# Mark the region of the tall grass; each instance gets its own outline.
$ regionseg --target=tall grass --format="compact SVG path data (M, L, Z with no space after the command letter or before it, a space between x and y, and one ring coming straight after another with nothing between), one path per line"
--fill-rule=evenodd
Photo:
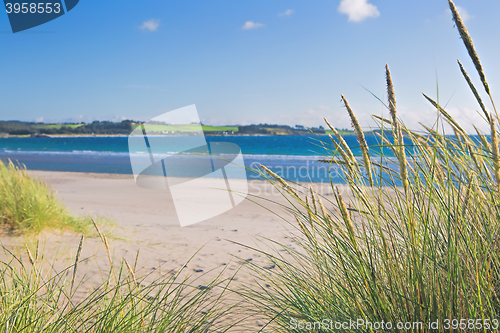
M17 255L3 247L5 260L0 262L0 331L5 332L167 332L177 333L192 332L225 332L238 323L234 321L222 320L231 313L231 305L221 306L228 283L219 276L207 283L201 285L198 279L188 275L183 267L177 270L161 273L154 277L152 273L143 275L136 271L137 260L133 267L124 260L119 266L111 266L102 283L89 289L84 283L86 278L76 279L79 264L90 258L80 258L84 240L82 236L73 264L62 270L56 272L51 264L39 258L38 251L31 251L26 245L26 256ZM102 239L106 237L98 231Z
M252 265L261 288L250 287L242 294L256 306L259 314L268 318L272 327L279 332L386 332L498 331L500 307L500 168L497 116L486 77L469 34L454 4L449 0L453 18L491 104L489 113L463 65L459 66L488 123L490 140L481 132L478 139L470 136L446 110L430 97L424 95L437 110L438 118L434 127L418 132L407 128L398 116L392 77L388 67L386 71L389 118L375 117L380 127L380 146L367 148L362 131L346 98L342 99L354 125L364 159L358 160L341 140L332 139L331 149L332 157L324 162L340 164L344 168L346 185L338 188L332 183L333 200L312 191L300 191L267 170L263 169L292 204L286 209L295 217L292 226L296 227L295 248L276 243L271 244L279 249L262 251L276 267L271 270ZM453 130L454 136L445 136L444 125ZM395 159L383 154L386 148L393 150Z
M83 232L91 225L90 220L76 217L70 214L66 208L57 199L52 189L41 180L30 177L27 173L25 169L15 165L10 160L7 166L0 160L0 225L9 229L17 231L22 231L30 233L37 233L46 228L54 228L61 229L70 228L78 232Z
M82 235L73 264L57 272L54 264L47 261L39 250L25 246L25 255L14 253L4 246L0 262L0 331L8 333L19 332L176 332L224 332L237 324L234 318L230 321L221 319L231 313L231 305L221 306L228 283L221 278L222 271L216 278L202 284L199 279L188 275L183 266L177 270L161 273L160 266L156 271L158 275L136 272L137 260L132 267L125 259L119 265L113 260L107 238L93 220L75 217L57 200L51 188L42 181L29 176L25 169L15 166L11 161L7 166L0 161L0 224L17 232L36 233L45 228L70 229L74 231L92 232L88 228L93 225L106 250L110 268L107 273L100 270L103 280L96 286L89 286L85 276L77 280L79 264L91 258L81 258L84 239Z

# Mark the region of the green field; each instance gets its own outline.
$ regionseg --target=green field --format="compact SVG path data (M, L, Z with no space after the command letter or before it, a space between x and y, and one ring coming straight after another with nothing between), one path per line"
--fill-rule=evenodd
M238 132L238 127L236 126L217 126L203 125L202 127L204 132L222 131L229 131Z
M346 130L337 130L340 135L355 135L355 132L354 131ZM325 130L325 134L328 135L333 135L334 133L330 130Z
M38 129L46 129L51 128L56 129L60 129L63 127L77 128L85 124L34 124L33 126Z
M174 125L147 124L145 124L146 130L156 132L198 132L198 124ZM218 126L202 125L203 132L228 132L226 131L238 132L238 127L234 126Z
M41 134L56 135L61 134L65 135L100 134L128 134L141 124L137 122L129 122L129 127L123 126L123 123L103 122L94 122L89 124L83 123L64 123L60 124L52 123L0 122L0 133L4 133L17 136L23 136L37 134ZM319 133L316 128L308 129L310 128L299 129L286 125L272 125L259 125L233 126L221 126L201 125L202 129L205 134L221 134L225 133L229 134L246 135L323 135L333 134L329 129ZM186 134L198 132L199 128L199 124L185 124L179 125L156 123L145 123L144 125L148 132L155 133L171 134L180 133ZM355 131L343 129L337 129L341 135L353 135Z
M144 125L149 131L156 132L196 132L198 124L174 125L148 124ZM238 126L218 126L202 125L202 128L205 133L216 132L229 132L238 133L239 131ZM267 130L268 135L295 135L297 131L292 128L287 129L270 127L259 126L259 128ZM342 135L353 135L355 131L347 130L337 130ZM333 134L331 130L326 130L324 134ZM310 134L309 130L305 130L306 134Z

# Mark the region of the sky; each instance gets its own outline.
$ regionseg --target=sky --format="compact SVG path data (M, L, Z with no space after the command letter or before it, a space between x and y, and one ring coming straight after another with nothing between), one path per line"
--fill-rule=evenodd
M196 104L202 124L227 125L261 123L314 126L323 125L324 116L337 128L350 128L350 122L341 102L341 93L345 96L365 129L376 126L370 115L387 115L387 110L373 95L385 100L385 63L389 64L394 82L399 115L412 128L434 124L436 112L423 97L422 92L436 99L469 131L473 124L486 131L487 127L477 112L479 108L460 72L456 60L460 59L479 89L480 81L453 24L446 0L397 1L393 0L210 0L82 0L72 11L50 22L23 32L12 34L6 12L0 15L0 42L2 46L0 57L0 119L47 122L70 122L130 119L144 121L174 109ZM499 0L456 0L482 61L494 98L500 98L500 41L498 37L500 6Z

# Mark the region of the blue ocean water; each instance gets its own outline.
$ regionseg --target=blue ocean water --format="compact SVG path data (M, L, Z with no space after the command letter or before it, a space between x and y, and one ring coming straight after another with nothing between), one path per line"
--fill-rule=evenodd
M132 174L129 154L127 137L65 137L31 138L0 138L0 159L4 161L10 160L23 164L29 169L36 170L82 172L122 174ZM318 162L318 159L331 157L330 137L324 136L207 136L206 141L211 142L228 142L236 144L240 147L244 157L245 167L253 168L261 164L265 165L284 178L295 181L329 182L330 178L335 182L342 183L342 176L337 168L330 168L329 164ZM355 155L361 155L355 135L348 135L343 138L352 149ZM168 137L170 149L186 142L190 138L185 136L179 137ZM379 144L378 138L373 135L367 135L366 139L369 145L374 146ZM247 170L247 177L251 179L260 177L254 172ZM391 150L385 150L384 154L391 154ZM377 148L371 148L376 152Z

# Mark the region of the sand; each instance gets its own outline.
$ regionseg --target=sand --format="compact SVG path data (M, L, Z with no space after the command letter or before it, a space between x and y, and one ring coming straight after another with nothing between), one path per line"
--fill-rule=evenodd
M264 255L247 247L266 249L271 240L295 248L292 234L299 234L295 229L294 219L284 210L291 205L269 182L258 180L231 180L231 184L241 188L248 184L249 196L234 208L205 221L184 227L180 226L170 190L146 189L137 186L132 175L121 175L61 172L27 171L30 175L43 180L52 187L58 197L74 214L94 217L108 238L113 265L115 270L126 261L133 267L138 253L136 272L138 278L147 276L142 284L147 284L158 278L172 276L173 272L182 268L181 278L188 276L191 286L203 286L219 275L222 279L231 279L230 288L236 290L243 286L255 285L249 266L253 264L265 267L264 272L274 268ZM34 252L35 243L39 242L39 253L43 255L46 272L60 272L74 263L81 235L74 232L51 230L36 236L20 236L0 234L0 243L20 257L25 264L29 265L24 244L29 244ZM110 265L104 245L95 231L86 236L75 281L78 286L74 301L82 300L97 286L101 285L109 272ZM242 331L235 328L235 332L257 331L267 322L262 319L249 316ZM300 184L304 186L313 186L327 199L333 200L331 184ZM229 315L224 320L232 324L236 319ZM66 279L71 280L72 268L66 273ZM193 202L192 209L197 210L200 203ZM5 254L0 253L0 259L5 260ZM238 302L232 298L223 302Z
M268 181L248 180L249 194L246 199L234 208L208 220L185 227L180 227L171 195L168 190L144 189L137 186L132 175L119 175L61 172L29 171L30 175L43 179L52 186L60 200L74 213L79 215L105 218L115 223L101 226L109 239L114 265L120 265L123 259L132 264L139 249L138 274L147 274L160 268L163 273L181 267L193 256L185 269L186 273L202 276L202 282L214 275L205 275L208 271L225 269L225 276L232 276L240 267L240 263L246 261L265 266L269 264L259 253L236 243L240 243L251 247L263 247L259 240L268 238L289 246L294 246L290 234L294 227L286 222L293 220L279 205L269 201L275 201L286 206L287 202ZM61 268L73 262L81 235L68 232L48 231L38 237L50 262L57 258L55 266ZM94 233L94 237L86 237L81 258L89 258L80 270L80 275L85 277L87 283L98 284L101 279L101 274L109 268L109 261L102 243ZM4 245L18 246L20 252L23 239L5 236L0 239ZM236 275L235 280L242 282L251 281L249 273L242 271ZM327 198L332 192L328 184L321 189ZM193 210L197 209L197 204L193 202ZM240 183L247 180L232 180Z

